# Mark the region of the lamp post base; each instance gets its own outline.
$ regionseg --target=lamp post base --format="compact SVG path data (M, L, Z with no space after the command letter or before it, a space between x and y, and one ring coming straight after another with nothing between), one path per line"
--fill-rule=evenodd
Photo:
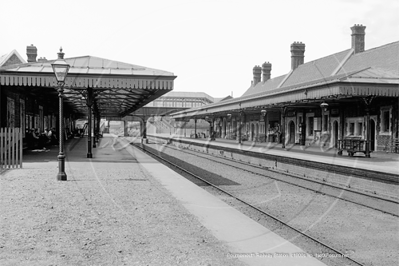
M59 155L57 156L58 160L59 167L58 165L59 171L57 175L57 180L60 181L65 181L67 180L67 176L65 172L65 156L63 152L64 151L60 151Z
M92 154L91 153L87 153L87 158L92 158Z
M65 172L59 172L57 175L57 181L65 181L67 180L67 176Z

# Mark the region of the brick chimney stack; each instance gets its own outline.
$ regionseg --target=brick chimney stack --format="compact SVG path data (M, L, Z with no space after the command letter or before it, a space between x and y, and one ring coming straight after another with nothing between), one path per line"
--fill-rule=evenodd
M300 65L304 63L304 58L305 46L306 45L301 42L293 42L295 43L291 44L291 70L293 70L297 68Z
M261 77L262 69L260 66L254 66L253 71L253 86L254 86L261 81Z
M356 24L352 27L351 28L352 32L351 37L352 35L352 44L351 46L353 50L354 48L354 53L356 54L364 51L365 47L365 28L367 27L360 24Z
M271 63L267 62L266 62L262 64L262 79L263 83L270 79L271 77L271 71L272 67Z
M31 46L27 46L27 58L28 56L27 62L36 62L37 52L37 48L32 44Z

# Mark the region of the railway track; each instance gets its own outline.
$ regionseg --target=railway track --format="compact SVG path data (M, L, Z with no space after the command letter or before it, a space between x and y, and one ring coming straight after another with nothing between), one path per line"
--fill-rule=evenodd
M310 190L316 193L320 193L345 201L395 216L395 217L399 217L399 200L394 198L393 195L379 195L372 191L366 192L358 190L360 189L351 188L350 184L334 184L330 183L325 180L321 181L298 175L290 172L273 169L269 167L267 168L238 161L226 158L213 156L209 155L203 156L200 153L191 151L186 149L179 149L173 146L168 145L167 148L177 150L180 152L185 153L207 160L245 171L257 175L277 181L282 182L306 189ZM271 174L278 173L278 176ZM156 143L160 145L164 143ZM258 171L254 171L255 168Z
M286 222L272 214L260 208L224 189L219 186L212 183L196 174L191 172L186 169L167 159L159 155L159 151L144 145L143 146L137 145L133 145L142 150L153 157L157 159L157 160L166 164L206 184L224 195L226 195L231 198L264 216L270 218L275 221L279 224L283 226L305 238L328 250L328 254L335 254L335 257L344 260L346 264L342 265L355 265L364 266L367 265L360 262L355 259L350 257L347 252L343 252L320 240L315 238L303 231L292 226Z

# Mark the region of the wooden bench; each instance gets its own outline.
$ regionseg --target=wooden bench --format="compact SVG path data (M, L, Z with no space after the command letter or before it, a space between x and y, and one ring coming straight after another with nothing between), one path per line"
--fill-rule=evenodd
M366 140L365 140L360 137L347 137L342 140L338 140L338 155L342 155L343 150L347 151L348 155L348 156L352 157L357 152L363 152L366 156Z

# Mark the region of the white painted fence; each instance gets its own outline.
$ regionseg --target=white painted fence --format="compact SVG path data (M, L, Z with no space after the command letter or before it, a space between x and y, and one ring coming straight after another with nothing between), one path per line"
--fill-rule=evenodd
M0 128L0 169L22 168L23 147L22 130L19 128Z

